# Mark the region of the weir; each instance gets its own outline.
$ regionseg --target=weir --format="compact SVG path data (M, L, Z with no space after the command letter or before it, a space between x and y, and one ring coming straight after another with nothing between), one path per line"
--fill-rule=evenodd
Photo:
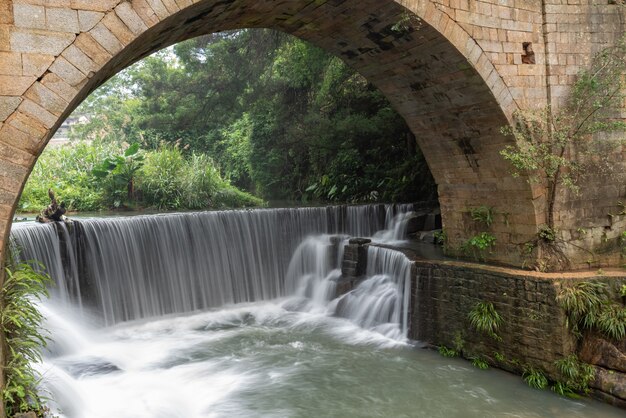
M118 322L207 309L235 303L262 301L293 295L301 281L310 281L311 277L330 279L336 276L341 258L336 251L342 251L341 236L372 236L378 231L385 231L380 239L384 241L403 238L407 214L413 213L414 205L391 205L342 206L318 208L225 211L79 220L71 224L15 225L12 232L13 251L22 260L40 260L56 283L55 296L65 303L70 302L96 310L107 326ZM326 304L335 296L329 293L323 298L313 298L318 302ZM400 324L399 314L395 313L391 319ZM383 273L384 268L376 265L376 274ZM331 247L336 248L335 255L326 254ZM404 281L398 291L405 292Z

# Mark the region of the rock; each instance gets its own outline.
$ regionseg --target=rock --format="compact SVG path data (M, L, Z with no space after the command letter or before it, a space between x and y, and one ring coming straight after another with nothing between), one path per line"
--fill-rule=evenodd
M431 230L433 231L428 231L420 232L419 237L419 241L431 244L436 244L435 239L435 233L442 231L440 230Z
M622 352L612 343L602 338L593 335L589 335L584 339L580 354L581 359L587 363L603 367L604 368L619 371L626 373L626 355Z
M371 239L367 238L352 238L349 240L349 244L362 245L363 245L371 243Z
M591 395L593 398L608 404L619 408L626 409L626 401L603 392L598 390L593 389L591 392Z
M595 381L590 384L591 387L620 400L626 403L626 374L610 370L607 370L601 367L595 367L596 371L596 376Z
M407 231L406 231L408 235L414 234L420 231L424 230L424 226L426 221L427 215L426 213L413 213L407 220Z
M13 418L38 418L35 412L31 411L30 412L18 413L13 416Z
M426 231L441 229L442 225L441 215L439 211L438 210L427 215L423 229Z

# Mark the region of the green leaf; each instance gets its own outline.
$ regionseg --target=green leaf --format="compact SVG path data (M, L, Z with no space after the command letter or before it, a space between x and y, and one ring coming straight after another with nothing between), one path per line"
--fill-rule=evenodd
M124 155L125 157L129 157L135 155L139 150L139 143L135 143L125 150Z

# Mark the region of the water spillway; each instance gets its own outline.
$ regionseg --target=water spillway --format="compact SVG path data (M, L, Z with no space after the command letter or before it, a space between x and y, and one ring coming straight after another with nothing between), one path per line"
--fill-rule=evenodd
M400 252L372 245L367 248L367 268L354 287L341 293L342 276L341 263L349 236L371 236L374 240L391 242L403 239L412 205L373 205L369 206L213 212L80 220L75 224L15 225L12 232L13 253L23 260L40 260L56 282L52 298L41 306L54 341L38 368L54 401L50 404L60 418L347 417L499 417L503 416L544 417L547 410L557 417L619 417L603 405L581 404L528 389L520 379L495 371L478 371L459 359L443 359L431 351L415 349L407 339L411 283L411 262Z
M389 230L387 240L404 232L395 225L412 209L412 205L368 205L364 206L204 212L115 218L84 219L74 224L15 225L12 234L15 251L22 260L41 260L56 283L58 298L89 306L99 312L105 324L110 325L123 321L196 311L228 304L269 300L292 294L302 277L289 274L289 264L296 252L295 263L304 253L295 251L305 239L323 234L343 234L353 236L370 236L381 230ZM319 259L330 271L338 268L339 258L334 256L334 260ZM335 248L340 248L339 242L335 241Z

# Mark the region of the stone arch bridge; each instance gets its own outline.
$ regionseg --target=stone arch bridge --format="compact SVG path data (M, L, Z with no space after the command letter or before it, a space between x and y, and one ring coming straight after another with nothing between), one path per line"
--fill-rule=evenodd
M83 99L111 76L132 63L161 48L192 37L223 30L254 27L273 28L298 36L342 58L381 90L410 126L437 182L444 226L453 248L475 233L468 209L485 205L495 208L496 217L491 229L499 245L490 258L501 263L521 264L519 244L532 239L545 220L545 190L509 174L509 168L498 152L513 140L501 134L501 127L510 123L515 110L555 105L566 95L579 70L588 63L593 53L620 37L624 31L625 9L613 0L193 0L0 0L0 236L2 247L7 241L11 222L21 190L37 158L61 123ZM589 248L622 232L606 216L626 192L623 185L599 180L589 185L581 197L560 200L555 220L564 239L577 241L577 248ZM581 238L575 234L577 226L593 231Z

